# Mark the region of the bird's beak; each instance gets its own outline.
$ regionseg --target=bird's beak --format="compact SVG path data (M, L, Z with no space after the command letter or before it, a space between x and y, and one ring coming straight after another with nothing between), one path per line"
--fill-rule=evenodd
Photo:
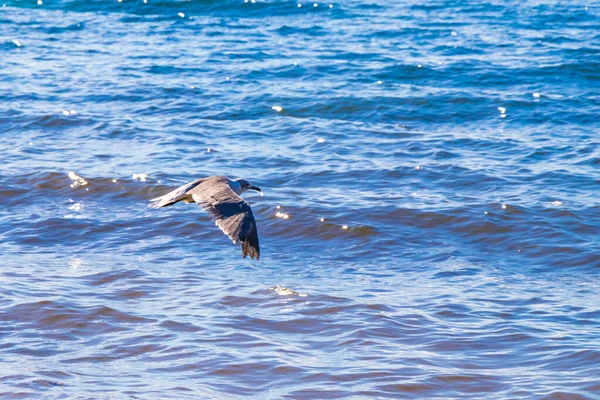
M260 188L256 187L257 186L250 185L249 187L248 185L248 190L254 190L260 192L262 192Z

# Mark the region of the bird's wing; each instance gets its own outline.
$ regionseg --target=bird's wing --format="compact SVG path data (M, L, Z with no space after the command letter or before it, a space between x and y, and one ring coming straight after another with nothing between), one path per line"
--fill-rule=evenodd
M210 179L197 185L187 192L191 195L194 201L198 204L213 217L217 226L235 243L242 242L242 253L243 257L249 256L258 260L260 255L259 243L256 224L250 205L234 192L228 185L226 180Z

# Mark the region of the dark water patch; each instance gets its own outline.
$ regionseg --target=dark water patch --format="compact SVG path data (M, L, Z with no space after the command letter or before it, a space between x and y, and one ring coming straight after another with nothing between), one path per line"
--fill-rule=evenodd
M562 400L566 399L573 400L585 400L589 399L586 396L571 392L560 391L556 391L546 396L542 397L542 399L547 400Z
M17 315L16 322L40 329L46 329L50 330L59 329L73 329L75 332L81 328L89 329L90 324L95 324L108 327L108 324L95 322L100 320L109 321L112 323L140 323L152 321L150 319L139 317L125 313L120 312L105 306L92 308L87 312L83 310L70 308L58 303L50 301L40 301L40 302L15 305L9 309L11 314ZM4 314L1 319L6 321L10 314ZM86 321L85 325L78 325L78 321Z
M161 322L160 326L176 332L197 332L201 330L201 328L197 327L192 324L188 323L182 323L174 321L165 321Z
M93 4L79 0L70 0L54 4L44 4L44 9L58 10L65 9L76 12L95 13L125 13L143 16L162 15L166 21L173 23L181 23L188 22L189 18L182 17L178 15L182 11L184 15L195 16L212 15L224 17L245 17L264 18L266 14L280 16L287 16L302 15L308 13L325 13L331 10L325 5L318 8L308 3L304 9L298 8L294 3L284 2L273 2L265 3L257 2L227 1L223 2L208 0L187 3L166 1L142 2L124 1L105 5ZM36 5L22 4L11 1L7 1L7 6L36 7ZM132 22L138 21L132 18Z
M112 284L125 279L129 280L134 279L136 280L148 276L139 270L119 270L117 271L110 271L104 272L97 274L89 275L84 277L90 285L95 286L104 286Z

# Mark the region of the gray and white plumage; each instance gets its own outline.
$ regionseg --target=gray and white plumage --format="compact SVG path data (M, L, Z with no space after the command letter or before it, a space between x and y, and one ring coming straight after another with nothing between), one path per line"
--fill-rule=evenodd
M151 200L149 207L154 208L166 207L181 201L188 203L196 203L212 216L217 226L232 240L234 244L241 243L243 257L249 256L258 260L260 255L259 243L256 224L250 205L240 197L241 193L250 190L262 191L257 187L252 185L243 179L230 179L224 176L211 176L194 181L180 187L160 197Z

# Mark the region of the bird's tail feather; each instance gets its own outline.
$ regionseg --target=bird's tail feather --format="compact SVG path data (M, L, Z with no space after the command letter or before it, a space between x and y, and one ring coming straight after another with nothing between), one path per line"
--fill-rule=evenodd
M165 196L155 198L151 199L149 204L148 205L149 208L159 208L167 206L173 204L173 203L164 198Z
M177 199L172 196L172 192L165 195L149 200L150 202L148 205L149 208L160 208L172 205L181 200L184 200L181 198Z
M183 201L188 202L192 201L191 197L186 193L204 180L205 179L200 179L182 186L164 195L150 200L148 207L153 208L159 208L169 206L183 200Z

